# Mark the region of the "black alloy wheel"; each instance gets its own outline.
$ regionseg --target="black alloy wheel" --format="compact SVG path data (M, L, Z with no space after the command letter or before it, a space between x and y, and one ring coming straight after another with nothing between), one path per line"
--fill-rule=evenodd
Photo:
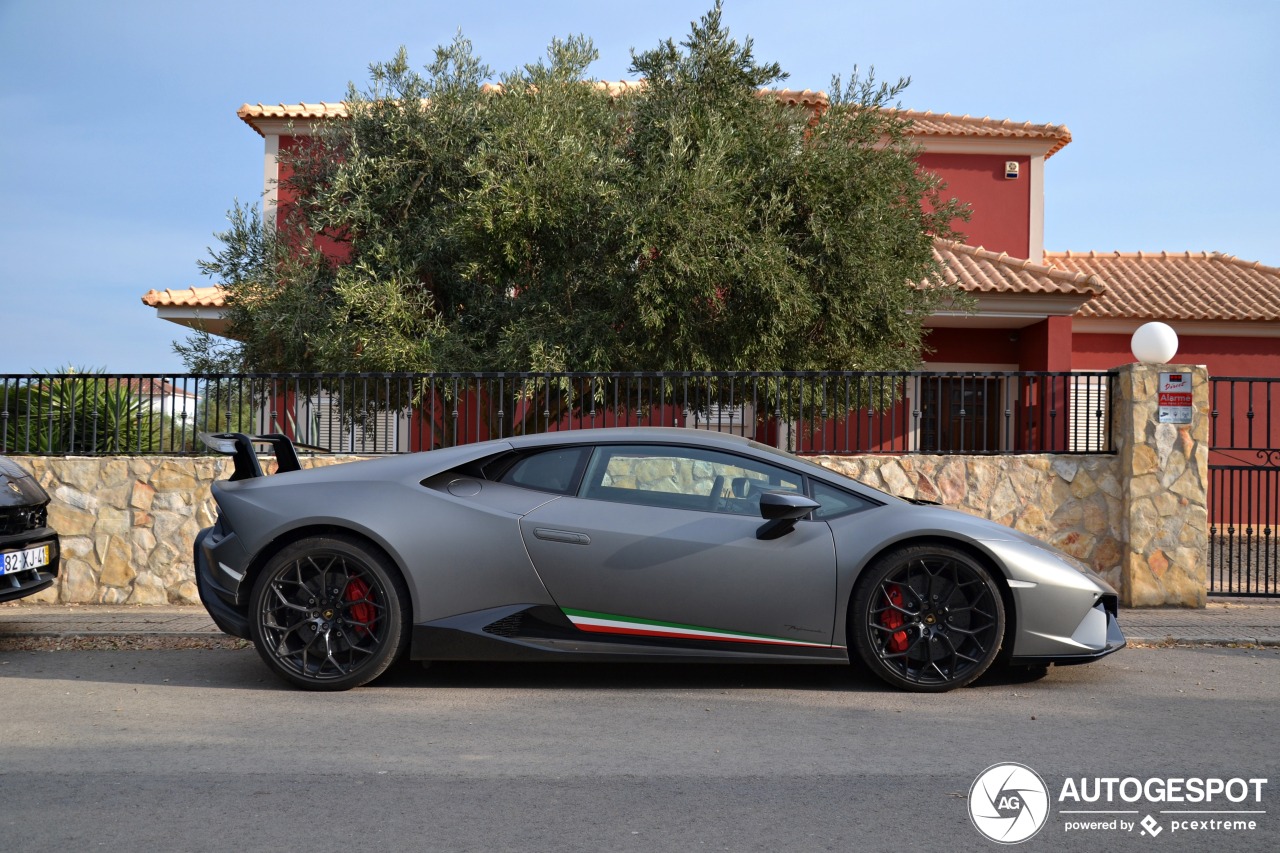
M942 545L912 546L886 555L868 567L855 592L849 616L851 640L865 664L880 678L901 689L919 692L944 692L970 683L985 672L999 653L1005 630L1005 613L1000 590L990 571L977 560L962 551Z
M382 673L405 652L408 643L409 595L399 573L384 556L351 538L322 536L304 539L289 546L273 557L256 580L250 603L250 632L257 651L270 668L293 685L310 690L345 690L368 683Z

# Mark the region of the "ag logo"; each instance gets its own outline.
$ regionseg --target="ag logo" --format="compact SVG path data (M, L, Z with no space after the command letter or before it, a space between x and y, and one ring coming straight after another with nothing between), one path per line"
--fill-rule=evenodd
M1049 795L1045 783L1035 771L1023 765L1014 763L1003 763L991 766L977 777L970 790L968 801L970 817L978 831L991 840L1003 844L1017 844L1034 836L1046 823L1049 811Z

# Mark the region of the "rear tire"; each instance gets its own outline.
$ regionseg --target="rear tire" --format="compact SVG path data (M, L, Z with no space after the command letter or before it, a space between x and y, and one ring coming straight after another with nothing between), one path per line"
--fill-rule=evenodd
M362 686L379 676L406 651L409 638L409 593L398 571L385 556L352 537L316 536L293 543L271 559L256 580L250 602L250 633L256 649L268 667L291 684L307 690L336 691Z
M986 566L963 551L940 544L907 547L884 555L866 569L855 590L848 618L850 644L873 673L896 688L918 692L945 692L971 683L986 671L998 655L1005 631L1005 613L998 583Z

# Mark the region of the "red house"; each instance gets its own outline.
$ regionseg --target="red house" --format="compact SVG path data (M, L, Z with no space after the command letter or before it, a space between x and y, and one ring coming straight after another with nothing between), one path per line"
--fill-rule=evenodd
M921 166L943 177L953 195L972 205L972 221L961 224L965 242L938 241L935 249L946 278L977 297L977 315L940 312L931 318L925 369L967 371L1059 371L1107 369L1132 361L1128 338L1139 325L1155 319L1170 324L1180 336L1179 362L1206 364L1211 375L1280 376L1280 269L1215 253L1046 252L1043 237L1046 173L1049 161L1071 142L1071 134L1064 126L909 111ZM244 104L237 115L264 139L264 218L270 222L290 200L278 181L277 155L308 134L317 123L341 119L347 113L342 103ZM218 287L194 287L180 290L149 291L142 299L163 319L220 333L222 294ZM827 97L818 91L775 91L778 100L812 109L823 109Z

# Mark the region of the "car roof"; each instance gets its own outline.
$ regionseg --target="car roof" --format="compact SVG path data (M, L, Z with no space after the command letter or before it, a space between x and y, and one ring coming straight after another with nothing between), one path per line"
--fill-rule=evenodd
M880 490L804 458L742 436L702 429L671 427L609 427L565 430L503 438L410 454L396 455L339 465L315 467L265 478L221 483L222 488L259 488L271 483L283 484L300 475L312 482L319 480L341 481L382 477L419 479L506 451L584 445L650 444L707 448L746 455L787 467L858 493L882 503L902 500Z
M606 428L575 429L511 437L505 440L518 449L546 446L558 446L570 444L633 443L691 444L741 450L746 447L764 447L755 442L737 435L706 430L672 427L610 427Z

